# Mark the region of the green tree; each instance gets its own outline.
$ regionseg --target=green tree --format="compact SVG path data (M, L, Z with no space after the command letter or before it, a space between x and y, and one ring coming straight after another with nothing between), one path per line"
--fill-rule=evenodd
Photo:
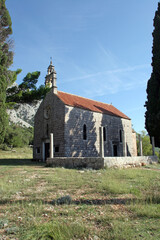
M143 155L146 156L151 156L152 154L152 145L150 143L150 139L146 132L147 131L141 131L140 136L141 134L142 143ZM140 154L139 141L139 134L137 134L137 145L138 155Z
M151 156L153 154L151 142L150 144L150 138L146 131L141 131L140 136L141 134L142 144L142 148L144 157L145 156ZM158 158L159 163L160 161L160 148L156 147L155 149L155 153ZM139 134L137 134L137 147L138 155L140 155L139 140Z
M155 146L160 147L160 1L158 4L158 8L155 14L154 21L153 39L153 43L152 54L153 54L152 61L152 73L147 86L147 100L145 104L146 108L145 119L145 126L150 136L154 136L155 138Z
M9 67L12 63L13 59L13 53L11 50L12 42L9 38L12 33L12 24L10 16L5 4L5 0L0 0L0 143L2 143L3 142L7 126L8 126L8 119L6 111L6 91L7 87L11 81L12 81L15 76L15 73L9 71Z
M13 86L13 87L7 89L7 102L10 106L11 105L15 103L28 103L32 102L36 100L40 100L44 98L47 93L50 89L49 87L42 85L38 88L37 89L36 85L41 72L37 71L36 72L28 73L24 79L23 79L22 83L17 86Z

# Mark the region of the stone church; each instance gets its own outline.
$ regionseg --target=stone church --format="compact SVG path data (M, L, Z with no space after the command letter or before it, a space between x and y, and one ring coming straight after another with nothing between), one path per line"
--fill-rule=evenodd
M56 79L56 72L51 60L45 80L45 84L51 87L50 91L42 102L35 116L34 129L34 139L33 158L36 159L45 161L49 157L50 145L50 134L53 133L54 157L98 157L102 155L101 151L103 150L103 157L118 156L137 156L136 138L136 134L132 129L131 119L112 105L104 103L67 93L57 90ZM100 148L102 135L103 137L103 144L102 148Z

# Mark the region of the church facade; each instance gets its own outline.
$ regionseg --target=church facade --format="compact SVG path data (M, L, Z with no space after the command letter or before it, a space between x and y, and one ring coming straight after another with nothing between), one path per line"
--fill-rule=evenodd
M34 129L34 137L33 158L36 159L45 161L49 157L50 145L50 134L53 133L54 157L97 157L101 156L100 138L103 134L103 146L104 157L117 156L137 156L136 138L136 134L132 129L131 119L112 105L99 102L89 99L63 92L57 91L56 80L56 73L54 67L51 62L48 68L48 72L44 83L52 87L50 91L42 102L35 116Z

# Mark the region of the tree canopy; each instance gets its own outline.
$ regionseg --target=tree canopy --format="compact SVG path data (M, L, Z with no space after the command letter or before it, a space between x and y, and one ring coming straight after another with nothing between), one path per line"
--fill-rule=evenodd
M15 103L30 103L36 100L40 100L44 98L47 93L50 89L49 87L42 85L37 88L36 85L38 81L39 75L40 77L40 72L38 71L30 73L28 73L24 78L22 82L18 85L13 86L7 89L7 101L8 105L11 105Z
M147 85L147 100L145 104L146 108L145 119L145 126L148 132L151 137L154 136L155 138L155 146L160 147L160 1L158 4L158 8L155 14L154 21L153 39L153 43L152 52L153 55L152 60L152 73Z
M19 86L9 87L15 82L17 78L17 74L21 73L21 69L14 71L9 70L9 68L13 62L13 53L12 49L13 43L12 39L10 37L12 33L12 23L10 15L7 9L5 4L6 0L0 0L0 144L2 144L8 135L11 128L8 124L8 116L6 110L9 106L15 103L32 102L32 101L42 99L50 89L42 85L38 89L36 86L40 72L28 73ZM17 128L13 128L12 134ZM8 140L11 137L9 136ZM5 131L8 130L8 132Z
M2 143L3 142L7 126L8 126L8 120L6 110L6 91L8 84L12 82L16 75L17 74L10 71L9 72L9 67L12 63L13 59L13 53L11 49L12 47L12 42L9 37L12 33L12 24L10 16L5 4L5 0L0 0L0 143Z

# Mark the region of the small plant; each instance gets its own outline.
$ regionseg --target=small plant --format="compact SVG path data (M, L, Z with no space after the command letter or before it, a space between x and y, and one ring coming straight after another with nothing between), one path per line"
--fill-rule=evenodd
M8 234L14 234L18 232L20 230L16 227L11 227L9 228L8 228L4 231Z
M0 149L6 151L10 150L8 146L6 145L8 144L3 143L5 144L1 144L0 147Z
M0 219L0 229L2 229L8 226L8 220L6 219Z
M62 222L63 223L54 222L51 222L47 223L36 225L29 229L25 231L21 237L21 239L26 240L40 240L38 239L45 240L61 240L80 239L85 239L82 237L87 237L88 233L87 229L82 225L78 224L69 224Z
M71 204L72 200L72 198L68 195L61 197L56 200L53 200L52 203L53 205L57 204L58 205L67 204Z
M58 168L48 168L44 167L44 163L37 163L25 158L31 158L32 149L28 148L19 148L14 151L4 151L0 150L0 193L1 219L0 223L1 227L0 232L2 238L7 239L32 240L45 240L50 239L57 240L73 240L80 239L109 240L113 239L122 240L136 239L155 240L160 239L159 227L160 211L159 205L160 195L160 178L159 165L154 165L149 169L145 167L137 169L126 169L118 170L110 169L94 171Z

